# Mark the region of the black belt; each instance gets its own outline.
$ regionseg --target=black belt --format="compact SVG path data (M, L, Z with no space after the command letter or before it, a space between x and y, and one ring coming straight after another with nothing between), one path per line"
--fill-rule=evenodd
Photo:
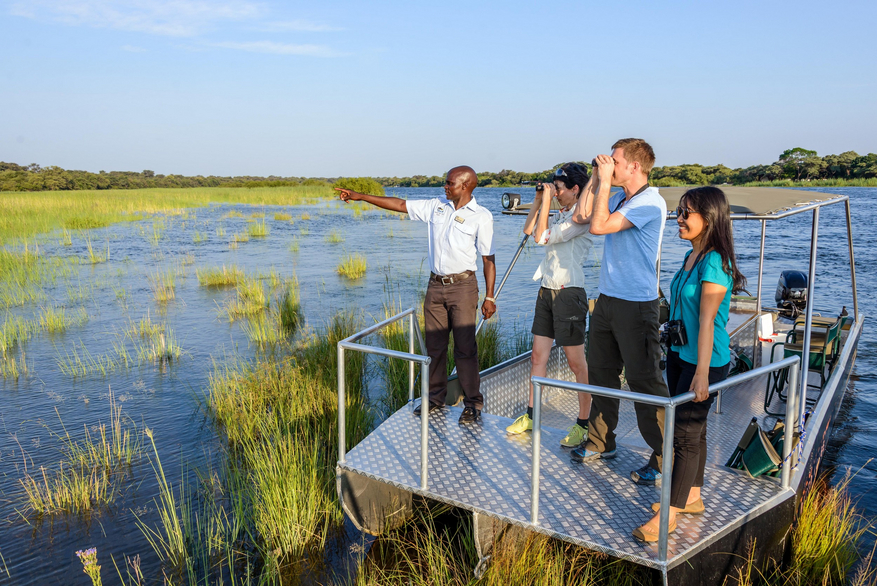
M444 285L448 285L465 280L474 275L474 271L469 270L462 273L442 276L431 272L430 280L441 283Z

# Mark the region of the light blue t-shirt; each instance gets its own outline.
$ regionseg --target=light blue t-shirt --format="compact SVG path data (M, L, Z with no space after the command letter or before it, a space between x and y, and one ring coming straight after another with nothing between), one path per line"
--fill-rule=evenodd
M681 319L685 325L688 342L685 346L672 346L672 350L678 352L681 359L691 364L697 364L697 349L699 333L700 301L703 281L719 284L727 289L714 320L713 351L710 363L710 367L720 367L730 363L729 336L726 327L728 323L733 280L731 276L724 271L721 256L718 252L712 251L706 254L691 271L684 271L685 263L692 251L689 251L681 268L674 277L671 283L671 312L670 319Z
M629 301L651 301L658 298L658 284L656 272L656 264L660 250L663 230L667 215L666 203L655 187L649 187L619 207L626 196L623 190L609 198L609 212L619 211L634 225L630 229L605 235L603 256L599 284L599 290L601 294Z

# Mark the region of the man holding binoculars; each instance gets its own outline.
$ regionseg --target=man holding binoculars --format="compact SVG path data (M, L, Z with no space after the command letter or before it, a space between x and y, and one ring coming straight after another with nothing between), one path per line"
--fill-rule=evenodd
M604 249L599 284L600 293L591 320L587 358L591 385L619 389L622 367L631 391L665 397L670 396L659 366L660 357L658 284L656 267L667 211L666 204L656 188L649 186L648 176L655 160L653 149L644 140L631 138L617 141L613 146L612 156L600 155L593 161L599 182L590 219L590 233L605 236ZM571 454L572 461L583 462L616 457L616 437L614 431L618 422L619 400L593 395L587 442ZM643 438L653 451L648 464L630 474L636 484L655 485L661 478L664 417L663 409L635 402L638 425ZM610 186L621 187L624 191L610 196Z

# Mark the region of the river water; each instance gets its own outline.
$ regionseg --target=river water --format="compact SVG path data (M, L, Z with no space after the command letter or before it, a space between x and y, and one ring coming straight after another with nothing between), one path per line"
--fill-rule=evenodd
M195 268L235 264L249 273L277 273L281 278L298 276L302 306L308 325L318 328L337 308L361 308L367 320L383 318L383 304L392 298L405 307L416 306L427 276L425 225L372 210L357 213L336 201L303 206L211 206L73 235L73 244L63 247L57 233L38 238L42 256L86 259L88 236L94 248L109 251L108 262L70 264L71 270L46 289L46 299L7 312L30 318L48 304L86 309L88 321L61 334L39 334L22 346L29 372L17 380L0 378L0 584L61 584L71 579L85 580L74 551L97 546L106 584L118 583L110 556L123 566L125 557L140 554L147 576L159 568L156 557L136 521L155 526L157 485L148 458L136 460L120 498L109 509L88 517L62 515L39 520L17 513L22 509L20 477L57 466L61 445L55 436L67 430L75 438L109 418L109 392L139 429L152 428L165 471L178 480L184 469L208 469L221 449L216 433L203 416L203 395L214 364L255 357L240 322L230 323L220 311L235 292L199 287ZM877 463L870 461L877 443L877 329L869 316L859 346L857 363L823 463L835 483L853 470L849 491L866 517L877 518ZM110 354L126 327L146 316L171 328L185 354L171 367L145 364L118 371L73 378L62 373L58 363L77 349L79 356ZM852 311L843 206L831 206L821 212L815 307L835 316L845 304ZM877 188L824 189L851 196L860 308L866 315L873 312L877 282L877 241L871 223L877 221ZM781 269L807 269L811 215L805 214L768 224L763 293L770 303ZM529 327L537 286L531 279L542 253L528 245L497 302L503 332ZM522 217L500 215L502 189L477 189L476 200L494 212L498 276L502 276L521 238ZM736 222L735 231L739 266L754 288L758 259L759 222ZM665 291L688 245L678 239L674 223L667 222L661 276ZM342 256L354 252L366 256L369 270L364 278L351 282L334 272ZM228 245L234 233L244 233L252 213L264 214L272 233L266 238ZM156 303L148 278L170 270L176 275L175 298L166 304ZM585 264L589 295L595 294L602 247L599 237ZM390 194L413 199L441 196L440 188L389 189ZM276 211L292 214L294 222L271 219ZM532 200L532 189L516 189L526 202ZM335 231L344 241L330 244L326 236ZM234 210L244 217L227 217Z

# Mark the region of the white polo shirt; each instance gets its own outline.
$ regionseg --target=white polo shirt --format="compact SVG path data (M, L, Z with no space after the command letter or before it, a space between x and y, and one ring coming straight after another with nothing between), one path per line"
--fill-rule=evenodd
M408 200L406 204L409 216L413 220L427 222L429 242L428 247L430 270L437 275L450 275L477 269L477 255L489 256L494 254L493 241L493 218L491 212L478 204L474 197L458 211L451 202L444 198L436 198L428 200Z
M572 221L577 204L568 210L562 210L555 215L537 243L545 247L545 256L533 277L534 281L541 281L541 286L550 289L557 290L569 287L585 288L585 278L582 266L592 245L588 224L578 224Z

